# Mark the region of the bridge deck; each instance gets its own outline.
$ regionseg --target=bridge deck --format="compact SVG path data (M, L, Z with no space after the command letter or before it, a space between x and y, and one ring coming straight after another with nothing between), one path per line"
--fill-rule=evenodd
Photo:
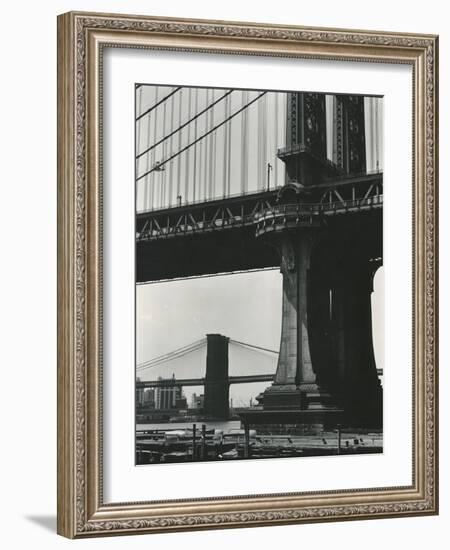
M176 379L164 380L142 381L136 383L136 389L162 387L168 387L205 386L205 378L192 378L188 379ZM239 384L261 382L269 382L274 380L274 374L261 374L259 375L230 376L228 380L228 384Z
M239 195L216 200L148 211L138 213L136 219L136 237L138 242L187 236L242 227L253 226L258 217L276 208L284 208L277 203L278 189L243 195ZM298 210L299 214L307 214L313 216L330 216L360 212L381 208L383 203L382 186L382 174L378 173L349 177L310 187L307 191L311 198L304 202L289 206Z
M142 381L136 382L136 389L163 387L176 387L199 386L205 386L205 377L202 378L176 379L170 379L146 381ZM238 384L264 382L273 382L275 375L273 374L261 374L257 375L229 376L228 384ZM383 369L377 369L378 376L383 376Z

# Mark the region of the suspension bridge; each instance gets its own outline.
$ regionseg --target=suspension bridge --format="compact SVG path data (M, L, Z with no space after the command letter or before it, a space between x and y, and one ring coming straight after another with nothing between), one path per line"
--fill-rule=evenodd
M163 365L172 365L174 360L185 358L191 354L208 347L208 337L204 338L160 356L154 358L146 362L139 363L136 370L139 377L144 376L150 369L159 367ZM150 380L146 380L140 379L136 384L137 389L144 388L167 387L179 386L181 387L188 386L205 386L206 377L186 378L172 378L161 378ZM269 382L274 380L274 372L272 373L251 374L236 376L228 376L228 384L242 384L260 382ZM252 351L257 354L261 353L265 354L278 355L278 351L234 340L230 338L228 340L229 345L238 348Z
M175 278L279 267L283 275L283 324L278 364L272 383L264 393L263 406L281 419L287 410L344 410L350 420L374 426L381 423L381 396L373 353L370 297L374 272L382 264L383 246L382 102L382 98L314 93L137 85L136 89L136 280L138 284ZM209 413L223 415L225 397L220 388L240 381L228 376L228 364L214 346L207 362L207 373L202 383L211 399Z
M269 224L274 218L272 214L284 215L286 209L305 223L339 225L346 214L368 213L382 208L383 201L378 119L379 98L367 98L363 106L374 121L370 127L370 144L363 153L354 147L351 155L343 142L357 141L364 132L364 114L359 113L358 132L353 131L357 138L345 134L336 122L342 101L336 96L320 94L325 127L317 129L318 115L310 121L304 136L314 147L314 161L301 179L308 184L308 196L294 197L290 207L279 204L279 194L289 180L301 180L292 168L292 157L306 154L291 132L293 118L288 116L295 94L228 89L224 90L176 87L140 86L137 90L136 145L136 218L137 282L143 282L187 276L273 267L279 262L276 252L256 238L255 224Z

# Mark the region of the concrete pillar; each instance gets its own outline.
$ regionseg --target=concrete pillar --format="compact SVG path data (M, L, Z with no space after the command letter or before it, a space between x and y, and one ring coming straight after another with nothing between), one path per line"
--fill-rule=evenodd
M312 362L314 366L314 371L316 375L316 381L318 385L332 395L336 395L337 390L338 374L333 356L332 341L332 317L335 306L335 297L329 282L327 271L319 268L312 266L310 270L310 278L308 308L309 331Z
M340 297L336 309L335 318L337 334L336 341L336 354L340 376L340 395L346 415L347 424L358 427L380 428L382 423L382 390L378 379L374 354L372 332L371 296L373 289L372 285L374 270L368 261L363 262L355 261L348 265L345 271L341 276L341 280L336 293Z
M228 352L229 338L219 334L207 334L207 348L206 371L204 392L204 410L205 416L220 419L227 419L229 416L229 359Z
M290 409L294 408L313 409L324 407L328 398L319 388L311 360L308 312L309 282L309 269L313 238L311 232L306 229L293 232L285 231L277 234L276 241L281 257L281 271L283 275L283 294L282 325L280 351L276 373L273 385L264 392L263 403L265 409Z

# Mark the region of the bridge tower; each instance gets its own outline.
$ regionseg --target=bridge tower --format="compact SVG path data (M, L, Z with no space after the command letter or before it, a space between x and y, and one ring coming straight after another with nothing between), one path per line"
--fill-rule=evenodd
M278 157L286 163L287 180L278 197L278 206L265 213L263 221L257 225L256 235L278 250L283 278L283 303L280 353L274 383L262 394L264 411L309 411L319 417L322 410L328 418L343 408L346 423L378 427L381 423L381 396L373 353L370 299L375 251L379 245L379 228L370 221L364 229L343 224L337 233L324 229L321 218L301 214L295 204L315 202L318 189L322 190L337 179L365 171L364 100L356 96L337 96L333 98L333 161L327 159L325 100L324 94L306 93L293 93L289 95L286 147L278 151Z
M229 355L228 351L229 345L229 338L220 334L207 334L207 347L206 372L204 390L204 412L205 416L217 419L228 419L229 415Z
M263 405L265 410L317 410L334 408L329 395L320 385L312 361L310 342L309 302L311 298L309 284L311 255L322 220L309 216L301 217L296 209L290 210L288 205L304 201L310 193L307 189L338 172L337 167L326 161L326 124L325 95L314 93L290 93L288 99L286 147L278 151L278 156L286 165L287 181L278 198L280 204L286 203L286 208L274 209L272 223L257 227L257 235L265 238L268 244L276 247L280 258L280 267L283 278L282 326L280 352L274 383L264 392Z

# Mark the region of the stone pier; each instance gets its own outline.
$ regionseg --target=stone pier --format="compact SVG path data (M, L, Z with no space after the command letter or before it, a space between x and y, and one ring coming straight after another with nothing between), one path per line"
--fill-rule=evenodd
M287 409L318 410L330 408L330 395L319 387L311 360L308 311L309 266L314 237L310 229L306 228L293 231L288 230L278 235L272 236L280 252L281 270L283 277L283 300L281 341L279 358L274 383L264 392L263 401L264 409Z

